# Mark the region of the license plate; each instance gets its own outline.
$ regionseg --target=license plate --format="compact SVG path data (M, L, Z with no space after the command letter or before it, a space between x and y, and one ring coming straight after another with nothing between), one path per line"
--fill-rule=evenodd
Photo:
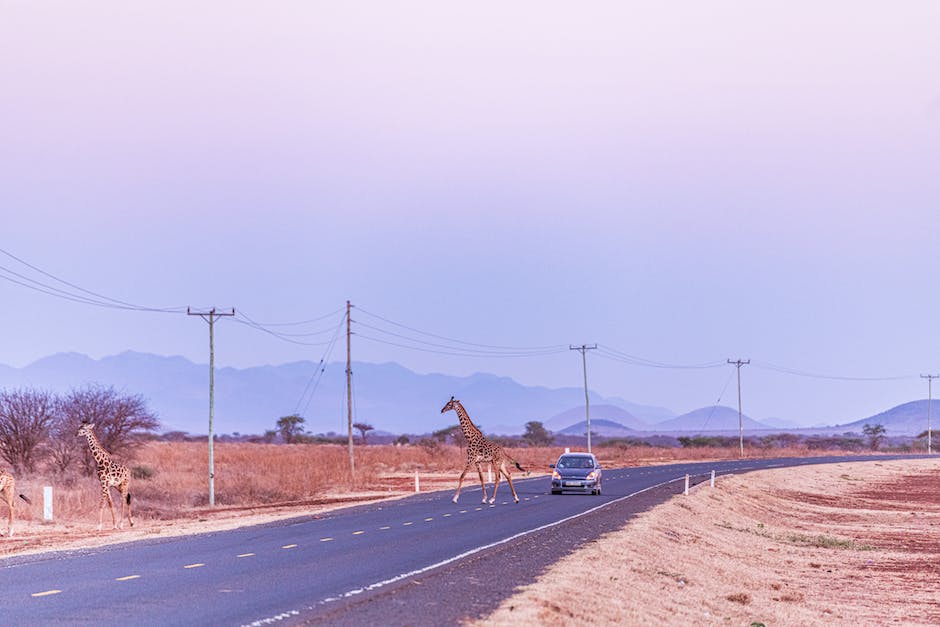
M564 482L564 485L570 487L580 487L582 486L582 482L576 481L568 481Z

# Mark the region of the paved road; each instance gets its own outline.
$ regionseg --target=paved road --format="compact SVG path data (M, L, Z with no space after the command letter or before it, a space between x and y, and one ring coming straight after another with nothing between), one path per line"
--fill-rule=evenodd
M605 470L604 496L548 494L546 477L516 481L521 503L514 504L507 489L494 507L480 504L480 489L465 489L457 506L450 501L451 492L433 492L389 503L369 505L266 525L183 538L130 543L103 548L0 560L0 622L5 625L67 624L202 625L235 625L281 619L288 623L358 621L346 608L363 607L363 600L380 599L407 583L443 573L461 573L461 565L533 538L577 527L580 543L608 530L591 527L591 521L606 516L609 524L623 521L616 508L645 498L645 508L669 497L687 472L702 480L712 469L721 474L765 468L840 461L885 458L805 458L685 464ZM422 624L412 614L384 614L381 603L369 603L371 615L403 623ZM487 610L477 605L465 611L450 600L443 600L454 619ZM426 623L451 622L440 613ZM500 586L509 590L521 581L515 580Z

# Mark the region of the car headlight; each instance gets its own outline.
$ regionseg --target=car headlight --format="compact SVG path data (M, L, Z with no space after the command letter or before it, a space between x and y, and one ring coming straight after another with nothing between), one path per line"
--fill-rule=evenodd
M557 470L553 470L552 477L554 479L561 479L561 476Z
M598 474L597 471L592 471L586 476L586 480L590 481L596 479Z

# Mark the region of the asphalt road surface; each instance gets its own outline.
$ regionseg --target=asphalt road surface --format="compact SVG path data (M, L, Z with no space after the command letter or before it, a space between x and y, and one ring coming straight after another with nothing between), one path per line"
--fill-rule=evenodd
M495 505L482 504L480 489L464 489L458 504L451 503L452 491L427 493L392 502L362 506L243 529L179 538L129 543L93 549L10 558L0 561L0 622L4 625L54 625L59 624L132 625L355 624L452 625L467 617L485 615L518 585L535 579L541 569L582 544L622 525L628 517L663 501L684 488L684 475L691 474L695 483L706 480L713 469L720 475L759 469L841 461L885 460L890 458L858 456L729 461L604 470L604 495L550 495L547 477L515 480L521 503L515 504L504 482Z

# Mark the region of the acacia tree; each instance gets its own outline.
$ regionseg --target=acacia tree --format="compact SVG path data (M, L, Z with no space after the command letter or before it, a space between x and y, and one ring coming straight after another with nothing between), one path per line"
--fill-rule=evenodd
M305 422L304 418L297 414L292 414L279 418L276 424L277 430L285 443L290 444L302 441L304 430L303 426Z
M868 439L869 445L872 451L876 451L886 436L886 428L881 424L866 424L863 428L863 432Z
M361 422L357 422L352 425L356 430L360 431L361 438L361 442L364 446L366 442L366 435L368 431L374 430L373 426L369 424Z
M32 472L35 468L40 456L42 444L46 438L57 416L57 405L55 397L47 392L27 389L0 392L0 456L18 471Z
M94 472L95 462L84 442L75 436L82 422L95 424L95 433L103 447L111 454L127 456L143 441L145 435L151 434L159 425L157 418L148 408L142 396L117 393L114 387L94 384L70 392L62 399L59 422L53 430L53 449L57 450L58 460L54 462L62 469L67 457L73 458L81 454L85 462L84 467L87 474Z
M526 423L525 428L525 432L521 438L530 446L550 446L554 441L554 437L550 431L546 429L540 421L531 421Z

